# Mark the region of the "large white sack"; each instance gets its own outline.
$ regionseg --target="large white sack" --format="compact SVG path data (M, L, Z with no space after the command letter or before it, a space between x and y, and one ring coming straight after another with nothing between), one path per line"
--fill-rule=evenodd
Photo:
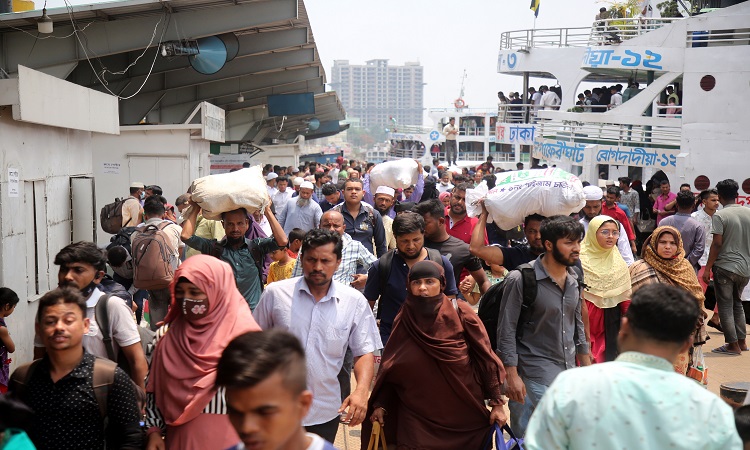
M481 212L481 208L475 201L483 199L489 214L487 222L495 222L502 230L509 230L522 223L525 217L532 214L539 214L544 216L565 215L580 211L586 204L582 184L578 177L558 168L529 170L500 173L495 188L488 191L484 182L475 189L468 189L466 193L467 213L476 218Z
M249 214L259 210L264 211L270 201L266 182L262 174L262 167L258 165L253 167L243 169L233 172L221 174L211 175L194 180L189 190L191 197L202 209L202 215L209 220L221 220L221 213L245 207Z
M416 184L418 180L418 165L416 161L412 159L405 158L399 160L389 161L375 165L370 172L370 190L374 194L379 186L387 186L396 189L404 189Z

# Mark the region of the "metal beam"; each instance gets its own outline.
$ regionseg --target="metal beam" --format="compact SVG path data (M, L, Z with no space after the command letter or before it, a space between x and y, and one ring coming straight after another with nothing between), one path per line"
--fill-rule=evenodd
M137 51L106 56L93 64L98 71L102 65L112 71L121 71L142 54L143 55L137 64L129 69L127 73L121 75L105 74L106 81L110 83L118 83L123 80L143 77L150 73L157 74L190 68L187 57L164 58L158 55L151 71L151 65L154 60L154 53L159 50L155 46L145 51L141 49ZM250 56L298 49L303 46L314 46L308 43L306 27L269 32L249 34L238 36L239 46L239 51L235 59ZM91 71L91 67L87 64L81 64L79 68L68 80L77 84L93 88L101 84Z
M295 20L297 16L297 0L275 0L262 2L252 2L223 6L215 6L209 9L184 11L173 13L167 30L164 35L164 40L174 40L182 38L186 35L195 38L242 30L278 22ZM4 48L4 61L0 62L9 73L15 73L19 64L32 68L39 68L86 58L75 37L64 39L49 39L37 41L35 37L22 32L0 34L0 47ZM153 31L160 19L161 15L148 15L119 20L93 22L85 31L87 51L90 57L117 54L146 48L151 40ZM72 32L72 27L58 24L54 27L67 34ZM157 39L167 21L163 20L157 32ZM179 35L175 23L179 23Z
M283 69L312 63L316 63L314 49L304 49L274 54L270 54L240 58L227 62L220 71L212 75L203 75L190 68L164 74L164 90L178 89L184 87L203 84L230 78L234 78L254 73ZM130 78L130 86L121 94L125 96L133 94L143 83L148 76ZM148 92L145 86L143 92Z

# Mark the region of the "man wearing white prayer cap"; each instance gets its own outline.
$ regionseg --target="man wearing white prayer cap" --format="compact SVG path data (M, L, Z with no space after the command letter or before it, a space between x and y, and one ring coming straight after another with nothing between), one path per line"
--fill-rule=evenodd
M270 172L270 173L266 175L265 179L267 183L267 187L269 195L269 196L273 196L277 191L276 186L276 179L278 178L278 174L274 172Z
M318 228L322 214L322 210L320 206L316 201L312 201L313 191L314 186L310 181L305 181L301 178L295 178L294 184L297 184L297 180L303 180L296 186L298 189L298 196L290 200L282 211L277 216L280 224L288 235L293 229L298 228L306 232L314 228Z
M383 219L383 223L386 234L386 244L389 249L395 248L396 244L392 231L392 226L393 220L391 217L391 211L395 202L395 189L387 186L379 186L374 196L374 207L381 215Z
M586 202L586 204L580 214L580 222L584 227L584 231L587 231L590 220L597 216L601 215L603 192L601 188L597 186L590 185L583 188L583 192ZM622 223L619 223L620 234L617 242L618 250L629 267L634 261L633 252L624 227Z

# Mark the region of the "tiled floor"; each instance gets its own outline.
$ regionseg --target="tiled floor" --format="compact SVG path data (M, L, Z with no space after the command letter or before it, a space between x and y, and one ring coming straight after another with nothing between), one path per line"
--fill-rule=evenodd
M711 353L711 350L724 344L723 334L712 328L709 328L709 334L711 338L704 347L704 351L706 362L709 372L709 382L708 389L718 395L721 384L737 381L750 381L750 352L746 352L739 356L728 356ZM360 427L345 427L341 424L335 444L336 448L342 450L360 450Z

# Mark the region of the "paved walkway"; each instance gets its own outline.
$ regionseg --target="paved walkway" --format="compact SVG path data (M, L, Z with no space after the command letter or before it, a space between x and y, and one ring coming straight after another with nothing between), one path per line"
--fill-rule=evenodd
M710 339L704 347L706 363L709 371L709 382L708 389L719 396L720 384L737 381L750 381L750 352L746 352L739 356L728 356L711 353L711 350L724 344L723 334L712 328L708 328ZM341 424L334 447L341 450L366 450L366 448L360 449L360 443L361 427L345 427ZM356 382L352 376L352 387L356 386Z

